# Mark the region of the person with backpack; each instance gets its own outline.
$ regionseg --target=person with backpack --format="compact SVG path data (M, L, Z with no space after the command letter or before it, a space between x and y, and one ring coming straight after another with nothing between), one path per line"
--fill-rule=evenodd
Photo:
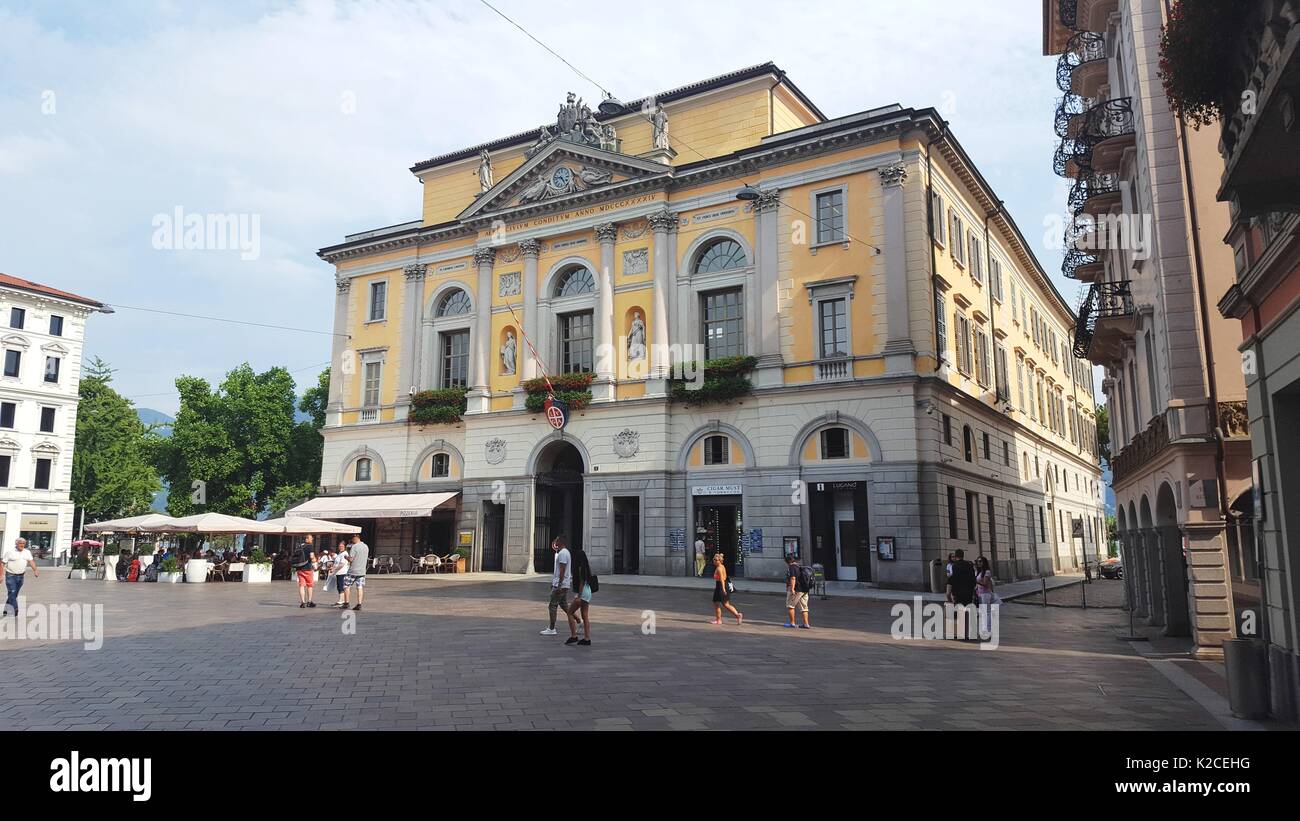
M802 614L801 629L811 629L808 603L815 576L812 567L800 565L795 554L786 554L787 576L786 580L787 590L786 600L787 618L784 628L794 628L796 609Z
M306 535L303 542L298 545L294 555L293 566L296 571L300 601L300 608L315 608L313 597L315 582L315 563L316 557L313 547L313 535Z
M565 610L571 635L564 643L567 645L591 646L589 608L593 593L598 590L598 579L591 571L588 558L581 546L576 546L570 551L572 560L571 589L575 597ZM583 631L583 639L579 639L577 633L578 624L577 616L581 611L581 624Z

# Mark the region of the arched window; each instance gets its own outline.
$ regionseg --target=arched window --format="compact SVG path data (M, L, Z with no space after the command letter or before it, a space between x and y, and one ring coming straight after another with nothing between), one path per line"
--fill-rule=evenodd
M561 274L558 278L555 290L555 296L560 297L572 296L590 293L595 291L594 277L589 269L580 265L576 265Z
M372 474L372 461L368 458L357 459L355 473L356 481L370 481Z
M730 239L719 239L706 246L698 255L693 269L694 273L710 273L744 267L748 264L746 256L740 244Z
M964 450L964 456L966 462L973 462L974 439L972 429L968 426L964 426L963 430Z
M461 315L471 313L472 309L471 301L468 295L464 290L457 288L445 295L440 301L436 311L436 317L445 317Z

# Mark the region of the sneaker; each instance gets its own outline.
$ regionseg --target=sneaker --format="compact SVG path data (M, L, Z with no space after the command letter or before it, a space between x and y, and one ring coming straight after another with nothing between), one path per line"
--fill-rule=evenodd
M556 629L548 627L540 631L539 635L546 636L553 636L557 635Z
M567 640L563 643L567 646L575 644L579 642L579 639L575 636L565 639Z
M787 622L782 626L785 628L794 628L795 626L793 623Z
M707 623L714 625L718 625L722 624L721 620L715 619L716 620L711 620Z
M346 607L346 604L342 602L337 602L333 604L330 606L333 608L342 608Z
M576 643L580 646L591 646L591 641L587 639L582 639Z
M799 628L802 629L811 629L811 625L800 625Z
M303 602L299 604L300 609L306 608L307 606L308 605L304 602Z
M313 602L307 602L307 607L310 608L315 608L317 605Z
M362 607L359 603L352 608L353 611L359 611L363 608Z

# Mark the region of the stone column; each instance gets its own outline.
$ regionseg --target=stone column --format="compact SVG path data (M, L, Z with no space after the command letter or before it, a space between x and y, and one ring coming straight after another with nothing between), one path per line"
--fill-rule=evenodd
M755 382L759 387L783 384L782 359L780 349L780 328L778 298L779 257L778 244L780 197L779 189L762 191L753 206L755 217L755 256L758 318L757 329L757 370Z
M1164 567L1165 635L1173 637L1191 636L1191 625L1188 611L1187 570L1182 553L1182 533L1177 525L1165 525L1157 528L1155 532L1160 546L1160 551Z
M646 395L661 396L666 394L666 381L671 363L669 359L668 305L669 279L672 263L670 233L676 231L678 226L678 213L664 209L649 216L649 223L653 233L653 251L654 261L650 331L651 341L649 377Z
M437 335L434 329L433 316L431 315L421 317L421 357L417 365L416 384L418 390L430 389L438 386L438 368L436 343Z
M419 369L421 349L423 288L427 265L420 263L413 263L404 267L403 272L405 280L403 299L402 324L400 332L399 370L395 414L395 419L404 419L408 416L411 392L418 389Z
M538 307L538 261L541 245L539 240L530 238L519 241L519 247L524 263L522 288L523 298L523 332L535 347L543 343L539 338ZM522 337L519 341L520 358L522 362L521 376L524 381L538 377L537 363Z
M346 277L336 277L336 296L330 370L331 368L326 425L333 426L341 424L341 414L343 409L346 386L356 368L355 354L350 350L348 331L349 302L351 279Z
M1131 575L1131 588L1133 596L1132 606L1135 618L1145 619L1149 611L1146 590L1146 576L1141 547L1141 538L1138 532L1130 531L1125 534L1124 573Z
M604 223L596 226L595 231L600 248L600 260L597 275L597 303L593 318L593 332L595 348L595 363L596 377L591 386L593 402L610 401L615 397L614 382L619 358L618 343L615 333L615 325L613 291L613 276L615 245L617 234L617 225L613 223Z
M487 247L476 250L474 257L478 270L475 301L476 317L471 350L471 389L468 394L467 413L487 413L490 409L489 363L491 359L491 334L492 272L496 253L494 248Z
M887 373L913 372L915 368L915 348L911 335L908 281L906 263L906 228L904 195L907 170L902 163L878 169L883 194L884 236L883 261L886 287L887 335L884 349Z

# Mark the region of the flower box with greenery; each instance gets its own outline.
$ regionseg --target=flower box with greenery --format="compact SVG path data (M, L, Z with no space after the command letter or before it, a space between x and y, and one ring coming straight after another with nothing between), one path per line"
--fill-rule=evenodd
M734 356L709 360L703 363L702 370L698 362L684 364L680 370L675 369L669 381L669 393L671 400L690 406L729 403L752 394L752 384L748 376L756 366L757 359L752 356ZM681 378L682 373L702 373L702 382L697 387L694 381Z
M272 562L260 546L251 552L246 563L242 581L248 583L270 583L272 574Z
M410 424L453 424L461 422L461 415L466 411L466 389L458 387L423 391L412 395L410 412L407 419Z
M170 556L162 561L160 571L157 576L158 583L180 583L183 579L179 559L174 556Z
M76 552L69 573L69 579L73 579L84 580L90 577L90 566L89 559L79 552Z
M1180 0L1172 5L1160 42L1159 75L1172 110L1197 129L1231 114L1240 103L1238 81L1232 68L1239 33L1252 4L1219 0Z
M590 402L592 397L590 386L596 374L590 372L576 372L557 375L550 378L550 385L553 389L556 397L565 403L571 411L583 410ZM539 377L522 382L522 386L527 395L525 405L528 410L537 413L543 410L548 391L547 378Z

